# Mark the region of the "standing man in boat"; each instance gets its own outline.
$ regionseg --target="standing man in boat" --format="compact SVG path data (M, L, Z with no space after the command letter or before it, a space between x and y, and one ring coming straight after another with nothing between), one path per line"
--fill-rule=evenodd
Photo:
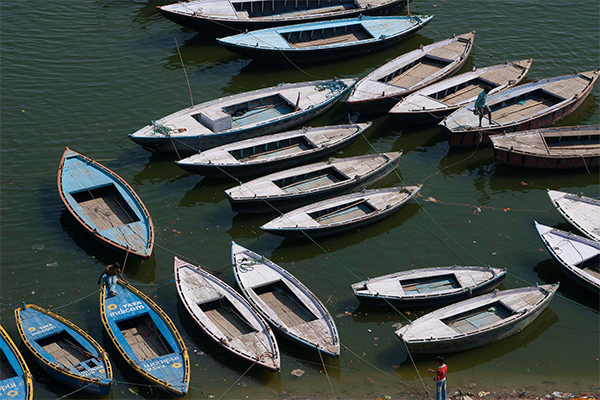
M105 267L105 270L101 274L99 278L97 283L100 284L104 275L108 276L107 277L107 283L110 296L116 296L116 292L115 289L119 278L127 283L129 283L123 278L121 268L119 261L114 263L115 264L111 264Z
M436 370L429 368L428 371L430 373L434 373L437 375L433 379L436 383L436 400L447 400L446 393L446 379L447 367L444 363L444 360L442 356L437 356L436 359L439 365Z
M482 127L482 121L485 113L487 112L489 120L489 125L492 126L492 115L490 107L487 104L487 98L489 91L490 93L491 87L489 86L485 86L484 89L478 96L475 103L475 110L479 117L479 127Z

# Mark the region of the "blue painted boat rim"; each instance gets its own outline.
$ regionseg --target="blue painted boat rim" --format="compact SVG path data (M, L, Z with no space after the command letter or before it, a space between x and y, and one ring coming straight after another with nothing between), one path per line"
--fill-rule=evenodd
M23 342L35 357L45 365L60 374L77 380L102 386L110 386L112 382L112 369L110 361L106 352L95 340L82 329L70 321L48 310L33 304L27 304L15 309L15 319L19 334ZM31 344L28 337L24 332L21 322L21 317L20 312L31 308L49 317L54 319L72 329L79 334L85 339L97 350L100 355L105 368L106 378L102 379L95 378L74 373L58 366L58 364L51 362L34 348Z
M25 382L26 386L26 400L33 400L33 379L30 371L23 357L18 348L11 338L0 324L0 336L6 343L19 364L22 370L22 376Z

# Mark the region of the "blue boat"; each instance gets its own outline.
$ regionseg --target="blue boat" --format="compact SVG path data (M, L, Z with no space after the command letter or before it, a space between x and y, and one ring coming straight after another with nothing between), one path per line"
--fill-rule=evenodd
M0 399L29 400L33 400L33 381L29 369L17 347L5 330L0 325Z
M217 39L220 44L230 51L255 59L261 59L269 63L296 64L327 61L356 56L364 56L369 52L389 47L422 28L430 22L433 16L424 15L420 16L374 17L361 17L339 20L317 22L265 29Z
M103 283L100 298L100 311L103 324L111 340L121 355L133 369L151 383L169 393L179 396L185 395L188 390L190 375L190 367L188 353L184 343L175 326L167 315L151 300L144 294L125 282L119 280L115 288L116 296L109 296L106 283Z
M60 316L33 304L25 304L15 310L15 318L18 330L23 342L43 369L56 379L68 385L86 392L101 395L109 395L112 379L112 371L110 362L105 351L95 340L79 327Z
M58 185L60 197L69 211L85 229L91 233L96 239L114 249L144 258L149 258L152 252L154 239L153 225L150 215L141 200L130 186L120 177L112 171L91 159L71 150L67 147L61 160L58 172Z

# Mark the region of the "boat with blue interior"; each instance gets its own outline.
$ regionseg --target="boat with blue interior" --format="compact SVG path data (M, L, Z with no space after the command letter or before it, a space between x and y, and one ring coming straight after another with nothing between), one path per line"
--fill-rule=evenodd
M0 399L29 400L33 400L33 379L26 363L18 348L1 325L0 328Z
M23 342L41 367L54 378L74 388L90 393L104 396L108 395L111 389L112 377L112 369L107 353L95 340L82 329L70 321L50 311L33 304L25 304L15 310L15 318L18 330Z

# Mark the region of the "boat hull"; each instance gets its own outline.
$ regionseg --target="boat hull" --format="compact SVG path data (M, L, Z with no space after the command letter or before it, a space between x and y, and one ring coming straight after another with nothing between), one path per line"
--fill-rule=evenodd
M438 123L452 113L458 109L458 107L449 108L443 110L435 111L430 111L403 113L389 113L390 117L395 121L413 124L434 124Z
M228 199L232 207L233 211L245 213L272 213L276 211L288 211L314 202L360 190L383 178L397 167L400 162L400 156L382 168L363 179L353 181L341 186L323 190L319 190L288 196L284 196L277 198L265 198L261 197L238 199L232 199L226 191L226 194Z
M267 20L235 20L222 18L218 19L202 16L192 16L168 11L159 6L157 9L166 18L180 25L216 36L232 35L236 32L240 32L291 25L295 24L356 17L360 15L388 15L393 14L407 6L407 0L398 0L382 6L369 8L364 8L348 11L320 14L298 18L283 18Z
M600 156L593 156L587 157L583 156L561 157L547 157L519 152L506 149L498 149L494 148L494 155L497 161L503 164L519 167L542 169L554 169L558 170L565 169L580 169L600 166Z
M29 400L33 400L33 381L29 369L18 348L3 327L0 324L0 349L3 354L3 361L11 365L15 374L13 377L0 380L0 399Z
M585 92L577 98L566 104L561 108L556 110L551 113L541 115L536 118L530 119L524 122L520 122L508 125L504 125L498 128L475 129L466 131L449 131L442 123L440 126L451 147L470 147L490 144L489 136L491 135L543 128L551 125L571 115L585 100L592 90L593 85L589 85Z

